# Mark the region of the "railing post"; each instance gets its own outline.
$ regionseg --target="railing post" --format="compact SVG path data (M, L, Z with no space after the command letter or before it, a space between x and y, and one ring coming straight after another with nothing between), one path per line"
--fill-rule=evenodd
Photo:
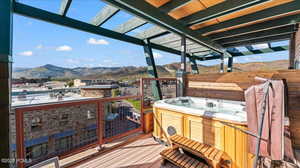
M16 132L16 140L17 158L17 167L20 168L24 168L25 166L23 160L24 162L25 157L25 153L24 138L24 114L23 116L24 111L17 109L15 111Z
M97 111L98 119L97 123L98 131L97 136L98 134L98 144L100 148L101 148L101 147L103 143L104 135L105 127L104 123L105 125L104 120L104 113L103 102L98 101L97 104Z
M9 119L11 104L11 80L12 50L12 27L13 21L12 17L13 7L12 9L13 4L13 0L0 0L0 18L1 22L0 27L0 81L0 133L1 140L0 147L0 168L8 168L9 164L8 159L10 159L10 147L9 124Z
M140 96L141 110L140 108L141 116L141 125L143 131L145 126L144 119L144 82L143 78L140 78Z
M144 42L144 51L146 59L146 62L148 66L148 73L150 77L158 78L157 70L156 67L153 55L152 49L150 43L150 42L147 38ZM159 81L155 81L157 80L151 82L152 84L152 88L154 97L159 100L163 99L162 98L161 90L160 88Z

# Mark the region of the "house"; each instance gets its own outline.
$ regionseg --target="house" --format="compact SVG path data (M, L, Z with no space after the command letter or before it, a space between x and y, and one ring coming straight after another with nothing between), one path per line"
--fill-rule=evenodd
M113 80L100 79L94 78L82 78L80 79L74 79L74 86L77 87L83 86L96 85L110 84L117 83Z
M91 86L83 86L80 88L80 92L82 97L95 97L99 98L106 97L111 97L112 95L112 89L116 89L120 87L117 85L93 85Z

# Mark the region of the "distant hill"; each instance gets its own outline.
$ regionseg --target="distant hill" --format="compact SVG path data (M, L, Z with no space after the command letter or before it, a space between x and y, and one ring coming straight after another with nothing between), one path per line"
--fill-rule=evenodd
M84 67L68 68L60 67L49 64L43 66L32 68L13 68L13 78L19 78L23 77L28 78L46 78L50 77L55 78L95 78L118 79L131 79L136 78L143 77L147 76L147 67L137 67L133 66L117 67L91 67L93 68ZM277 60L279 61L265 62L237 63L234 64L233 71L247 71L268 70L272 70L287 69L288 65L288 60ZM180 68L180 63L172 63L156 67L158 71L160 77L175 76L176 69ZM207 73L218 72L219 68L219 65L208 66L200 65L199 63L198 67L201 73Z

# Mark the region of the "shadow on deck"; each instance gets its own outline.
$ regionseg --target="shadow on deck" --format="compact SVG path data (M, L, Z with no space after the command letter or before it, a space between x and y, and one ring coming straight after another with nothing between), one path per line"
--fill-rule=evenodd
M62 167L83 168L160 168L161 166L161 158L159 153L166 147L162 145L153 140L152 136L148 134L143 134L136 136L115 144L111 147L105 146L106 149L99 153L94 153L92 157L81 161L74 164L70 162ZM167 164L161 168L169 168L175 167L171 165ZM62 162L68 162L67 160L61 161ZM96 149L90 149L95 150Z

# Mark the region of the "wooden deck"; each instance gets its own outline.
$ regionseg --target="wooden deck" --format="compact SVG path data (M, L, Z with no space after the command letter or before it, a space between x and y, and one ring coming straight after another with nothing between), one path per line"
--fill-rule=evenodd
M161 168L161 160L160 153L165 147L161 145L154 141L152 137L146 136L126 145L120 147L111 151L95 157L92 159L75 167L80 168L126 168ZM176 167L169 164L163 167Z

